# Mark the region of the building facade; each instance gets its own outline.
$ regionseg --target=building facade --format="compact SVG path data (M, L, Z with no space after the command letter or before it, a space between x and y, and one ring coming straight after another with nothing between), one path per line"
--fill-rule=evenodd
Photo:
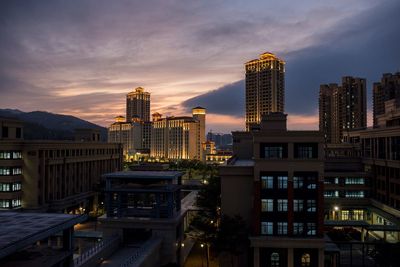
M127 94L126 99L126 122L130 122L136 117L145 122L149 122L150 120L150 93L143 90L145 89L141 87L137 87L135 90Z
M262 114L268 114L272 112L284 112L284 91L285 83L284 79L285 67L285 62L271 53L267 52L260 55L259 59L255 59L245 63L245 69L246 75L245 79L246 83L246 130L249 131L253 125L258 125L261 121Z
M1 119L1 126L2 133L0 143L0 209L27 209L47 211L81 212L94 210L97 205L98 189L100 183L101 174L108 172L122 169L122 149L119 144L113 144L94 142L52 141L30 140L23 140L23 127L21 122L5 119Z
M227 166L220 166L222 213L232 216L238 213L244 218L251 230L250 242L252 250L253 266L324 266L323 218L324 210L323 198L324 160L323 137L319 131L287 131L286 124L286 115L282 113L271 113L264 116L259 131L241 132L233 132L233 146L234 158L228 161Z
M151 122L144 122L137 118L132 120L131 122L127 122L123 116L117 116L114 123L109 126L108 131L108 143L118 143L122 144L123 148L123 154L126 161L134 160L138 160L140 156L148 155L150 150L150 142L151 126Z
M319 128L324 134L327 143L339 143L343 142L343 133L350 130L360 128L366 127L367 118L366 107L366 81L365 79L346 76L342 78L342 85L332 84L324 84L320 86L319 99Z
M192 109L193 117L170 117L162 118L160 114L158 113L153 114L153 120L151 134L151 147L150 156L159 159L170 159L174 160L185 159L192 159L203 160L203 153L202 145L205 141L205 122L206 110L200 106Z
M379 126L378 117L385 115L385 102L393 99L393 104L396 109L400 109L400 71L394 74L388 73L382 75L381 82L374 83L373 88L373 123L374 127Z
M125 245L133 244L137 246L141 243L158 239L160 243L154 257L158 257L158 264L150 264L145 266L163 266L169 263L175 263L179 266L182 266L183 248L182 244L184 239L184 221L187 211L181 204L181 179L182 173L174 171L130 171L110 173L105 175L106 185L105 189L106 199L107 213L99 218L104 235L107 236L119 235Z

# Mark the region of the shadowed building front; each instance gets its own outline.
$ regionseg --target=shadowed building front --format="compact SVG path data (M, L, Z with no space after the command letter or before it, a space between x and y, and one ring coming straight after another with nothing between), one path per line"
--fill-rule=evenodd
M323 136L319 131L288 131L286 127L286 115L282 113L271 113L264 116L258 129L248 132L233 132L233 149L234 157L224 166L220 166L222 213L231 216L238 214L244 218L251 230L250 237L253 266L287 266L291 267L304 266L324 267L324 256L325 242L323 238L323 215L324 211L323 200L324 161Z

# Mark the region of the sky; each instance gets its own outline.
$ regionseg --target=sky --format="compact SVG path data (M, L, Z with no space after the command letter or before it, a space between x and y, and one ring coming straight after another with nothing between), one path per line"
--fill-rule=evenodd
M282 0L270 1L204 0L200 1L154 0L139 1L117 0L68 1L54 0L1 0L0 5L0 108L9 108L30 111L38 110L73 115L103 126L109 125L117 115L125 115L125 95L140 85L151 93L151 111L171 116L188 114L192 107L200 105L207 109L207 129L216 132L227 132L244 129L244 63L267 51L272 52L286 61L286 112L288 116L289 129L318 129L318 95L319 85L325 83L341 83L341 76L350 75L366 78L370 111L372 83L380 80L382 73L400 71L400 15L400 0L344 0L324 1L310 0L296 1Z

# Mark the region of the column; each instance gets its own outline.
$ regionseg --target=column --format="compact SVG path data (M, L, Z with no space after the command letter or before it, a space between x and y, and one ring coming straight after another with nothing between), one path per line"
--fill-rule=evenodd
M65 250L72 251L73 249L73 229L72 227L64 230L63 231L63 249Z
M254 247L253 250L253 255L254 267L260 267L260 258L259 247Z
M294 267L294 257L293 248L288 248L287 251L288 255L287 253L287 261L288 265L286 266L290 267Z
M320 267L324 267L324 259L325 257L324 252L324 248L319 248L318 251L318 266Z

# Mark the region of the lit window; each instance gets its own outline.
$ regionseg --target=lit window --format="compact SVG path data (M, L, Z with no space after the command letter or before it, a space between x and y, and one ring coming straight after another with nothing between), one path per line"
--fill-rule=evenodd
M279 255L279 254L275 252L271 254L271 267L278 267L280 266Z
M4 199L0 199L0 208L9 208L10 206L10 201L8 199L2 200Z
M263 199L261 200L262 202L262 211L265 212L272 212L273 210L273 199Z
M307 212L316 212L316 201L314 200L307 200Z
M278 228L277 234L280 235L286 235L287 233L287 224L288 226L287 222L278 222L277 225L277 230Z
M21 183L17 182L19 183L13 183L12 186L12 191L20 191L21 189Z
M293 201L293 209L295 212L299 212L303 211L304 202L305 201L296 199L294 200Z
M286 199L278 199L277 201L278 207L278 211L282 212L287 211L288 207L288 200Z
M314 223L307 223L307 235L312 236L316 235L316 224Z
M11 154L13 154L13 159L22 159L22 153L18 151L15 151Z
M273 222L261 222L261 233L264 235L272 235L273 233Z
M262 188L267 189L273 189L273 176L262 176L261 178L262 184Z
M22 169L19 167L14 167L12 170L12 174L14 175L18 175L22 174Z
M302 235L304 230L303 223L294 222L293 225L293 234L296 235Z
M286 176L278 176L278 188L282 189L286 189L287 187L288 177Z
M311 262L310 255L307 253L306 253L302 255L301 260L301 267L307 267L311 266Z
M15 208L16 207L20 207L21 205L21 200L19 199L13 199L12 202L12 207Z
M0 192L6 192L10 191L10 185L7 183L0 183Z
M11 157L11 153L6 151L1 151L0 154L0 159L10 159Z
M304 181L303 177L295 177L297 176L293 177L293 187L296 189L301 188L303 187L303 183Z
M346 178L345 180L345 184L364 184L365 182L364 178Z
M363 198L365 197L364 192L365 191L346 191L345 193L345 197L354 198Z
M2 176L6 175L10 175L10 168L8 167L0 167L0 175L4 175Z

